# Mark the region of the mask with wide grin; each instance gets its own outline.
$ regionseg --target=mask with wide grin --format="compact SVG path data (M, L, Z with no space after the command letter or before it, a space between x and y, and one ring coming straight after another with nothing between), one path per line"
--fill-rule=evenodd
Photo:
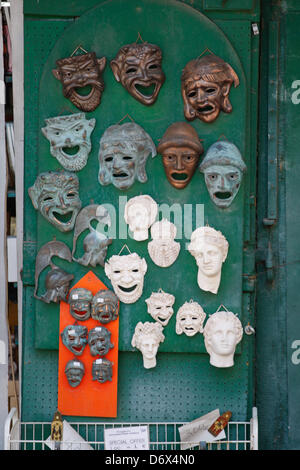
M70 306L70 313L76 320L83 321L87 320L90 316L91 312L91 304L93 296L91 291L87 289L83 288L76 288L71 290L69 297L68 302Z
M62 341L65 346L74 354L78 356L82 354L87 343L87 337L88 331L86 327L81 325L67 325L61 334Z

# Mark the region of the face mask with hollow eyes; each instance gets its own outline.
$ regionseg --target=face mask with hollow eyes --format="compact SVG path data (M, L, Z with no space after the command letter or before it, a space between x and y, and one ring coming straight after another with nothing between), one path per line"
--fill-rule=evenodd
M112 375L113 371L112 370L113 362L112 362L105 358L100 358L102 359L97 359L93 362L92 367L92 380L96 380L100 383L104 383L108 381L112 381Z
M93 329L89 331L88 340L91 356L105 356L114 345L111 341L111 332L106 328L102 326L98 326Z
M69 361L68 361L65 368L65 372L69 385L73 388L75 388L80 385L80 384L85 373L85 368L83 363L77 359L73 359Z
M88 331L86 326L80 325L70 325L66 326L61 334L62 341L65 346L74 354L77 356L81 356L87 343L87 337Z

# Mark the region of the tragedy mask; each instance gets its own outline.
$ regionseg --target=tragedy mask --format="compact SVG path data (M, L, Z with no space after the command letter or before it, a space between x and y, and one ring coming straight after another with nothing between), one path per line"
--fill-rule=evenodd
M184 105L184 115L186 119L190 121L198 118L207 123L215 121L221 111L229 114L232 110L232 106L229 100L229 95L232 83L236 88L239 84L239 78L231 66L222 59L214 54L210 54L190 61L185 67L182 73L181 82L181 88Z
M161 68L162 56L161 49L157 46L146 42L141 44L133 43L122 47L115 58L110 63L115 79L122 84L125 89L138 101L145 105L152 105L156 100L160 90L165 80L165 76Z
M80 325L74 324L76 325L70 325L66 326L61 334L62 342L74 355L79 356L82 354L87 343L87 338L88 332L87 327Z
M105 228L111 226L111 219L108 212L104 206L94 204L87 206L81 210L77 217L74 231L72 255L73 260L84 266L90 265L95 267L99 264L104 267L105 260L107 253L108 246L112 243L112 239L107 237L105 233ZM76 246L78 237L87 230L89 231L83 241L83 249L84 253L81 258L75 258ZM95 228L91 225L94 220L97 224Z
M162 291L157 292L153 292L149 298L145 300L148 308L148 312L155 321L159 323L164 327L167 326L170 319L174 312L173 305L175 301L175 297L171 294L166 293Z
M225 208L229 207L237 194L243 177L243 174L246 170L246 166L239 150L233 143L226 141L218 141L210 146L199 168L202 173L204 173L205 182L211 199L219 208Z
M88 342L90 350L91 355L94 356L98 355L101 356L105 356L114 346L110 340L111 336L111 332L106 328L101 326L98 326L89 331Z
M185 302L179 309L176 316L176 333L179 335L183 333L189 337L193 336L198 333L203 333L203 323L205 319L206 315L201 306L197 302L191 301L189 302Z
M136 180L142 183L147 182L147 175L145 169L148 156L151 152L153 158L156 154L156 148L150 136L145 132L143 128L134 122L119 124L111 126L105 131L100 141L99 160L99 176L98 174L99 183L104 186L112 183L117 189L125 190L131 187Z
M100 358L102 359L97 359L93 362L92 367L92 375L93 379L91 380L95 380L100 383L104 383L107 381L112 381L112 370L113 362L112 362L105 358Z
M105 272L112 284L115 293L122 302L129 304L136 302L142 296L144 281L144 277L147 270L147 265L145 259L140 257L137 253L132 253L128 255L113 255L105 264Z
M77 175L63 170L59 172L50 171L39 174L33 186L29 188L28 192L35 209L39 210L42 216L58 229L63 232L71 231L74 227L75 221L78 213L81 207L81 201L79 197L79 181Z
M126 204L124 214L125 221L129 226L129 228L133 235L134 240L138 241L142 241L148 239L148 231L149 227L153 224L155 220L157 215L158 209L157 203L148 195L142 195L131 198Z
M163 165L168 180L176 189L182 189L186 187L190 181L199 163L200 156L203 152L203 148L196 131L190 124L183 122L177 122L168 127L157 148L158 153L162 154Z
M70 308L70 313L75 320L84 321L90 318L91 312L91 304L93 296L92 292L87 289L83 288L75 288L71 290L69 296L68 301Z
M104 89L104 84L102 76L106 63L106 58L97 59L95 52L90 52L82 55L76 55L66 58L61 59L56 61L57 68L52 70L54 76L62 83L63 91L63 95L73 103L76 107L85 112L89 112L95 110L100 103L102 94ZM87 89L88 94L84 93Z
M208 291L217 294L221 278L221 271L223 262L226 260L229 245L228 242L222 233L209 226L204 226L196 229L191 236L191 242L188 247L189 252L195 257L198 268L198 284L201 290Z
M111 290L107 289L104 289L97 292L94 296L92 302L92 310L91 315L93 319L98 321L103 324L106 324L117 319L119 310L119 300L115 293Z
M69 361L68 361L65 367L65 372L68 382L71 387L75 388L80 384L85 373L85 368L83 363L77 359L73 359Z
M139 322L136 326L134 334L132 338L131 345L136 348L140 350L143 356L143 363L144 367L148 369L156 366L156 356L160 343L164 341L165 337L163 333L163 328L161 324L156 322L144 322L146 323Z
M150 229L151 233L152 241L148 243L148 251L151 258L153 262L157 265L161 267L168 267L174 263L178 256L180 251L180 243L175 241L176 234L177 230L175 225L166 219L162 219L162 220L154 223Z
M234 364L234 355L237 344L241 341L243 334L243 327L238 317L232 312L220 310L209 316L204 328L204 340L206 349L210 357L210 364L216 367L224 368L227 367L232 367Z
M96 120L94 119L87 120L84 113L78 113L65 116L61 116L50 118L45 120L46 126L41 129L43 134L50 141L50 152L66 170L73 171L80 171L87 163L89 154L91 150L91 141L90 136L95 126Z

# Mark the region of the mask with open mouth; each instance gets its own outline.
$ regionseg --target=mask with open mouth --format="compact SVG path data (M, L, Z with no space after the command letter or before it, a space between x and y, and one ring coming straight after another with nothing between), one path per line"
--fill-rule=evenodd
M92 356L105 356L114 346L110 339L111 337L111 333L106 327L98 326L93 329L89 331L88 339L88 343L90 348L90 352Z
M70 313L76 320L83 321L87 320L91 314L91 304L93 296L92 292L87 289L83 288L76 288L71 290L68 301L70 308Z
M183 333L189 337L193 336L198 333L203 333L203 325L206 315L201 305L193 301L185 302L179 309L176 316L176 333L179 335Z
M75 221L78 213L81 207L81 202L79 196L79 179L75 174L63 170L59 172L50 171L39 174L33 186L27 189L35 209L39 210L42 216L58 229L63 232L71 231L74 227Z
M95 125L96 120L94 119L86 120L84 112L70 115L53 117L45 120L46 126L41 129L43 134L50 142L50 152L66 170L75 171L80 171L87 163L89 154L91 150L91 141L90 137Z
M232 110L232 106L229 100L229 95L232 83L236 88L239 84L239 78L231 66L222 59L214 54L210 54L188 62L183 71L181 79L181 89L184 105L184 114L186 119L190 121L198 118L204 122L209 123L215 121L221 111L229 114Z
M61 334L62 342L74 355L78 356L82 355L82 354L87 343L87 338L88 332L87 327L80 325L70 325L66 326Z
M97 292L93 298L91 315L93 319L98 321L103 324L106 324L117 319L118 318L119 304L119 300L115 293L109 289L105 290L105 289Z
M126 90L138 101L145 105L152 105L156 100L160 90L165 80L165 76L161 68L162 56L161 49L157 46L146 42L141 44L133 43L122 47L119 51L115 59L110 62L111 67L116 80L121 83Z
M73 359L69 361L68 361L65 367L65 372L69 385L73 388L75 388L80 385L80 384L85 373L85 368L83 363L77 359Z
M92 367L92 380L96 380L100 383L104 383L107 381L112 381L112 375L113 371L112 370L113 362L112 362L105 358L100 358L102 359L97 359L93 362Z
M167 326L170 319L174 312L173 305L175 301L175 297L171 294L166 293L161 290L160 292L153 292L149 298L145 300L147 304L148 309L147 310L154 320L160 323L163 327Z

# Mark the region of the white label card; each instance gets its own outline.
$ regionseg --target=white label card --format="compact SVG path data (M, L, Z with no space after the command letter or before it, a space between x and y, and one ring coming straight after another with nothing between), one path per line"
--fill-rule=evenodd
M149 450L149 433L148 426L131 426L133 427L113 428L105 429L104 432L105 450Z

